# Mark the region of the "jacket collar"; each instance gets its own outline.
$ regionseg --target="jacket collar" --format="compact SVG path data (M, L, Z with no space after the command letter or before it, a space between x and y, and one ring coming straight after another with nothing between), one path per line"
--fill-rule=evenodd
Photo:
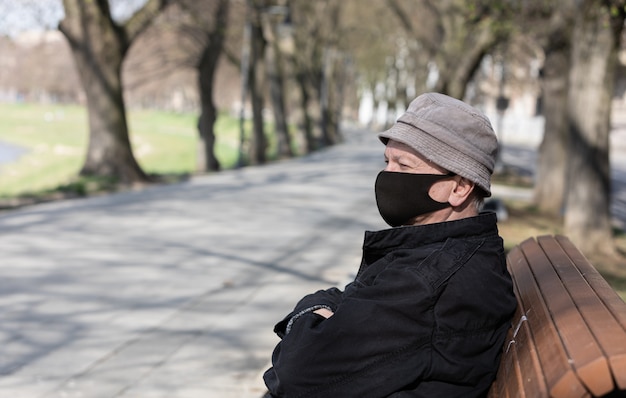
M413 248L433 243L444 241L449 238L461 238L474 237L485 235L498 234L497 221L495 213L490 212L481 214L476 216L453 221L415 226L408 226L398 227L376 231L366 231L363 248L365 250L379 252L402 248Z

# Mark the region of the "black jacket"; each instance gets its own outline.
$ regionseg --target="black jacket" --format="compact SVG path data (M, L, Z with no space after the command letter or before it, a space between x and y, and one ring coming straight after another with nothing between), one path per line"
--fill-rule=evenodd
M495 376L505 336L516 305L511 279L506 269L504 250L493 213L451 222L389 229L375 232L366 232L361 266L354 282L347 285L344 292L334 288L305 296L288 316L276 326L275 330L282 339L272 355L273 367L266 371L263 379L274 397L335 397L339 398L424 397L479 397L485 395ZM328 320L316 314L312 310L326 306L335 313Z

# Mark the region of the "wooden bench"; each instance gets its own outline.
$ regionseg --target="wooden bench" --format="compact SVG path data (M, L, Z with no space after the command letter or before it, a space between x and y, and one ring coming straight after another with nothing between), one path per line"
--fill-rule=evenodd
M543 236L536 239L528 239L513 249L507 257L509 270L513 276L518 305L512 328L507 337L497 377L489 392L489 398L594 397L613 397L626 396L626 304L571 242L564 236Z

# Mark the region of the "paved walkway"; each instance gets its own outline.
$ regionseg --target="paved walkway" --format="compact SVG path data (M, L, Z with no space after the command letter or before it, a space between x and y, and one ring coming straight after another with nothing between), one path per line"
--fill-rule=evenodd
M385 227L376 210L372 186L377 172L384 166L381 146L373 133L349 134L349 144L337 146L300 159L195 178L188 182L102 197L39 205L0 215L0 397L23 398L63 397L106 398L116 397L161 398L259 397L264 391L261 377L277 340L271 329L303 295L321 288L345 284L358 267L363 230Z
M373 133L350 132L348 142L303 158L194 178L188 182L101 197L44 204L0 215L0 397L23 398L214 398L259 398L264 391L261 375L266 368L277 339L271 329L304 294L334 285L343 286L358 268L363 230L385 228L374 203L373 184L377 172L384 167L382 147ZM495 186L494 196L529 198L529 191Z

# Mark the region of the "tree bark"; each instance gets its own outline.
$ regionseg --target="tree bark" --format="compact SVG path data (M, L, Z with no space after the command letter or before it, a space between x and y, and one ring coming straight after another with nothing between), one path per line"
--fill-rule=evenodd
M333 0L316 1L302 0L290 2L291 15L294 28L294 43L296 50L292 57L292 61L296 78L300 87L302 111L304 119L305 133L305 139L309 150L318 149L327 145L332 145L340 140L340 135L338 130L335 91L336 87L332 79L335 77L332 67L333 57L329 57L337 48L339 20L341 3ZM309 117L309 108L319 112L319 117Z
M147 177L138 164L133 154L129 137L121 79L121 65L132 41L143 31L162 8L167 4L167 0L151 0L138 11L122 26L117 25L111 18L108 0L97 0L88 2L76 0L63 0L65 17L59 24L59 29L69 42L86 95L89 121L89 141L85 163L80 171L80 175L88 175L112 177L126 183L148 181Z
M214 20L215 21L213 29L207 33L206 43L200 57L199 63L197 65L201 104L201 110L198 122L199 139L197 165L197 169L201 171L219 171L221 167L214 151L215 141L215 135L214 126L217 119L217 109L213 100L214 82L215 73L217 68L218 61L222 52L228 18L229 0L219 0Z
M303 152L306 154L313 152L316 148L316 143L314 134L313 119L310 114L309 110L310 98L308 83L305 73L300 71L295 74L296 81L298 85L300 93L300 106L302 114L302 120L304 135L304 145Z
M253 130L249 155L250 163L254 165L263 164L266 162L266 152L267 144L265 134L263 115L262 113L264 104L263 91L264 84L263 73L263 65L265 48L266 44L261 23L260 6L251 0L251 12L249 13L251 20L250 66L248 80L252 108L253 126Z
M440 75L434 90L451 96L455 98L463 99L467 88L468 82L472 79L484 56L500 42L504 38L497 35L491 25L492 21L484 21L472 26L469 30L471 33L462 38L456 37L449 32L449 44L447 52L439 52L436 58L438 58L437 65ZM456 52L463 48L463 56L458 58L458 53Z
M435 62L439 76L433 90L444 93L456 98L463 99L469 81L473 78L484 56L499 43L507 39L510 30L508 25L511 11L515 6L505 2L495 7L480 6L474 2L463 0L434 1L422 0L420 5L428 16L433 19L433 24L422 24L426 26L431 26L431 29L426 29L411 19L408 2L403 5L397 0L387 0L390 9L398 18L400 24L407 33L411 34L423 45L425 50Z
M312 109L314 101L314 82L313 75L317 69L316 65L321 63L317 54L321 39L319 35L319 31L315 6L320 4L307 1L288 0L288 6L290 10L294 30L293 34L294 46L297 50L292 53L289 57L293 72L299 91L299 102L301 117L303 147L302 152L308 154L318 149L316 120L312 113Z
M335 62L334 56L335 50L327 49L324 55L324 65L322 71L322 75L319 92L320 101L322 140L323 146L327 146L334 145L342 141L339 129L338 122L336 115L336 103L335 70L334 66Z
M541 212L554 215L562 216L566 185L568 149L567 98L569 79L569 73L563 73L570 69L570 42L571 38L570 31L564 26L559 26L558 30L549 35L548 41L544 47L545 58L541 83L542 91L542 108L545 120L543 140L539 148L535 187L534 192L534 200Z
M607 1L597 0L589 0L583 2L575 23L572 45L572 65L568 98L569 128L570 137L569 182L566 199L565 230L571 239L587 254L614 254L615 248L612 236L610 202L611 186L610 182L609 141L611 104L614 82L614 74L621 33L624 22L624 4L610 11Z
M336 108L337 98L335 65L337 57L337 43L338 39L333 28L329 33L323 50L318 93L320 106L321 118L322 142L324 146L334 145L340 142L342 138L339 129L338 113ZM329 18L333 27L339 26L341 7L341 2L330 4Z
M271 41L267 47L266 52L266 59L267 73L270 91L270 98L272 105L277 142L277 152L279 158L289 158L293 157L293 152L291 146L291 140L287 120L285 103L284 88L285 83L282 53L279 44L280 37L278 37L279 33L275 23L269 21L272 37Z

